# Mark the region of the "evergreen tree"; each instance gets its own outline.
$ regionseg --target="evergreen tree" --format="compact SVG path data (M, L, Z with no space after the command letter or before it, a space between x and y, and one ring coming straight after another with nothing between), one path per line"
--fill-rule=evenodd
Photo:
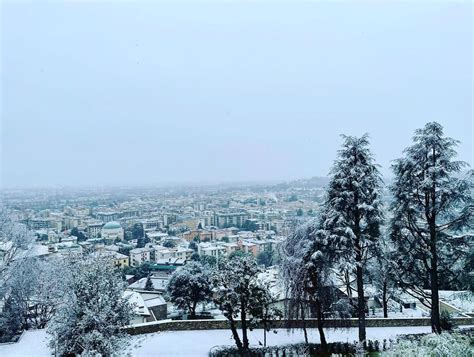
M380 226L383 220L383 215L381 207L381 191L382 181L372 154L369 149L368 134L359 137L343 136L343 143L330 174L330 180L322 214L320 229L318 233L322 240L326 240L333 250L338 252L337 257L340 264L340 269L356 276L357 296L357 308L359 335L359 341L365 344L366 336L366 328L365 317L366 309L364 297L364 271L367 261L376 255L377 241L380 235Z
M273 253L269 250L264 250L258 254L256 258L259 265L263 265L266 267L268 267L272 265L273 263Z
M456 279L463 261L468 256L469 242L473 237L472 170L465 179L460 176L467 163L455 160L457 141L444 135L442 126L435 122L430 122L422 129L416 130L413 139L413 144L404 150L404 157L397 159L392 167L395 177L391 190L394 197L391 207L393 215L391 222L391 237L397 249L400 282L407 292L422 299L422 303L431 309L431 323L433 332L441 333L441 326L439 304L439 285L441 276L452 281ZM424 289L430 289L428 294Z
M12 342L15 336L19 334L22 329L22 310L10 296L4 300L4 305L2 310L0 313L0 343L8 342Z
M140 223L135 223L132 227L132 231L131 229L132 235L132 239L136 240L145 238L144 237L144 232L143 225Z
M170 240L167 240L163 242L162 246L168 248L174 248L176 247L176 243L174 241Z
M196 253L198 250L198 246L197 244L194 240L190 242L188 246L188 248L194 250Z
M77 241L79 242L87 240L87 238L83 232L79 231L80 230L76 227L75 227L70 231L70 235L73 236L77 237Z
M175 271L169 281L167 288L170 300L180 308L185 309L190 315L191 319L195 318L197 304L203 302L210 301L211 297L211 291L210 276L208 270L203 265L198 262L191 262Z
M148 275L147 278L144 289L148 291L152 291L154 290L154 286L152 281L151 279L151 275Z

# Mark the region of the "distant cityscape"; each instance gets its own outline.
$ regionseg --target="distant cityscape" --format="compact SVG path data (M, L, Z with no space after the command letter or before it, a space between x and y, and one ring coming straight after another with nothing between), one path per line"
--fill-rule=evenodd
M256 256L264 250L274 251L279 241L288 234L303 217L315 216L324 194L325 177L267 186L217 187L202 187L154 189L119 189L106 191L68 190L60 191L56 190L30 191L4 190L2 194L7 205L16 219L33 231L41 245L41 254L58 254L81 253L86 249L115 255L117 264L123 266L137 266L148 260L159 265L178 266L190 260L193 253L215 257L226 256L237 250L243 250ZM189 242L197 242L195 250L189 248ZM168 243L171 247L163 247Z

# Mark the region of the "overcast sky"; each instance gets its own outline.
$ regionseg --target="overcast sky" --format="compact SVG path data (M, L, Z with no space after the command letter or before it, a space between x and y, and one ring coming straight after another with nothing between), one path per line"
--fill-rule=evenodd
M1 73L2 177L4 186L157 184L168 183L283 180L326 175L341 142L339 134L359 135L370 132L374 152L384 174L388 174L391 160L400 156L403 148L409 144L414 130L433 120L443 124L447 134L463 141L459 148L460 158L473 164L472 79L472 10L470 2L402 3L358 3L354 1L329 3L291 1L175 2L96 2L2 3Z

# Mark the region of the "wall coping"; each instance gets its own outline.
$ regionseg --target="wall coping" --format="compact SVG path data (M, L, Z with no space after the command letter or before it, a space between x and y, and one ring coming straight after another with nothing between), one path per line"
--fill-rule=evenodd
M205 319L203 320L163 320L129 326L123 328L126 332L133 335L168 331L205 330L229 329L230 325L227 319L217 319L213 320ZM396 318L366 318L366 327L393 327L416 326L430 326L431 322L429 317L402 318L398 317ZM317 319L308 319L304 321L296 320L274 320L266 322L269 328L303 328L304 326L308 328L315 328L318 326ZM324 323L324 328L348 328L357 327L358 323L357 317L343 320L337 319L326 319ZM453 319L454 325L474 325L474 317L457 317ZM258 328L263 328L263 324L259 324ZM240 326L240 321L236 321L239 328Z

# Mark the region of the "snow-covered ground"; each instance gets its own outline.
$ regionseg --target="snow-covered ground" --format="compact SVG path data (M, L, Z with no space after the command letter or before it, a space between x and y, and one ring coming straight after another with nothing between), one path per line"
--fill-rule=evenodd
M388 314L389 318L403 318L424 317L429 317L429 313L419 308L403 308L401 312L398 306L396 308L392 307L388 310ZM383 318L383 308L378 308L374 311L370 308L368 318Z
M201 330L199 331L174 331L134 336L132 345L131 354L138 357L167 356L207 356L210 349L218 345L234 345L230 331L226 330ZM44 357L53 355L47 346L47 336L45 330L26 331L19 343L0 345L0 357L25 357L29 356ZM394 338L397 334L430 333L430 327L405 327L367 328L367 338L380 340ZM267 333L267 345L280 345L303 342L304 338L301 329L290 332L279 329L277 334L271 332ZM328 342L343 341L351 342L357 339L357 329L352 328L348 329L326 329ZM263 341L263 330L253 330L249 336L251 344L258 345L259 341ZM319 342L317 330L309 329L309 338L311 342Z

